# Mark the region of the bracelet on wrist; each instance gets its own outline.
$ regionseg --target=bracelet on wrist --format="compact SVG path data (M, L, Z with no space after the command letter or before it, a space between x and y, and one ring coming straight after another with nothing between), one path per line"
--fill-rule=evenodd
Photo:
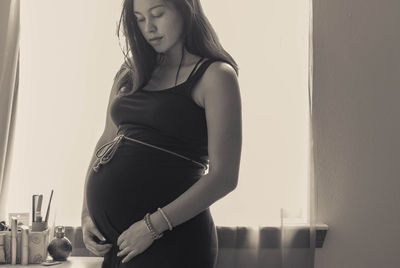
M158 208L158 210L161 214L163 218L164 218L168 225L170 231L172 231L173 227L170 221L164 212L161 208Z
M151 223L150 217L150 213L147 213L144 218L144 220L148 229L152 235L153 239L156 240L161 238L162 236L163 238L163 233L157 233L154 228L152 224Z

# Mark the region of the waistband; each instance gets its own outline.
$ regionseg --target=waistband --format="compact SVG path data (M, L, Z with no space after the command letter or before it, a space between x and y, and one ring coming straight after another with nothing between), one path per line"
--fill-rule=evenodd
M203 173L207 169L207 165L175 152L141 141L124 135L125 134L121 134L116 136L113 140L101 146L96 152L97 161L94 163L93 170L97 173L101 166L107 163L111 160L115 153L121 141L124 139L148 146L174 155L192 162L202 167L203 169Z

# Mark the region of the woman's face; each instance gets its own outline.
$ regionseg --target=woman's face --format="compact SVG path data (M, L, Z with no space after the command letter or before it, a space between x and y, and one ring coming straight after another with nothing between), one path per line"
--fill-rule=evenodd
M159 53L165 53L182 41L183 19L173 5L163 0L134 0L134 12L139 29L149 44Z

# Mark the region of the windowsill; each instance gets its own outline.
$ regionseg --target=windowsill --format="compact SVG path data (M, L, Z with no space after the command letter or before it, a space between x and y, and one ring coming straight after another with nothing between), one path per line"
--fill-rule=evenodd
M255 229L246 227L242 227L217 227L219 243L219 248L256 248L254 247L263 248L280 248L281 234L281 227L259 227L259 229ZM303 224L292 224L290 225L285 225L284 229L283 238L285 242L284 247L293 248L310 248L310 229L309 225ZM328 225L320 223L315 225L316 235L315 248L322 248L328 229Z
M254 248L275 249L280 248L281 234L280 227L260 227L256 229L248 227L231 227L217 226L218 242L219 248L228 249L249 249ZM310 227L305 224L291 224L285 226L283 236L284 241L289 241L284 244L285 248L310 248ZM82 236L82 232L81 227L75 227L67 226L65 229L65 234L67 238L69 238L73 246L73 251L71 256L96 256L84 247ZM315 225L316 233L316 239L315 248L322 248L328 229L328 225L320 223Z

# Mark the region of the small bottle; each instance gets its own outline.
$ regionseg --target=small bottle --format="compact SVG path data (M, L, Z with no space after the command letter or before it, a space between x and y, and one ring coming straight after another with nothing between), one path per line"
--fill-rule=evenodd
M47 248L48 251L53 260L58 261L66 261L66 260L72 251L72 245L68 238L66 237L65 236L65 230L64 226L56 226L56 236L49 244Z

